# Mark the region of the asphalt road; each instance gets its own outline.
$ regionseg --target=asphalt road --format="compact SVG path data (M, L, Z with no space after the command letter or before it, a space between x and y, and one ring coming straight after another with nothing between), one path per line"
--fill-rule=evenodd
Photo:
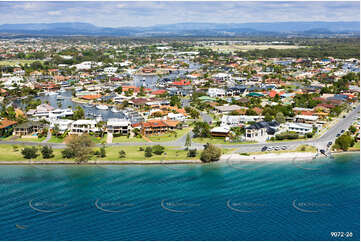
M278 142L274 142L250 144L231 144L227 145L223 144L216 145L223 148L238 148L236 152L252 152L261 151L263 146L287 146L287 149L294 149L298 146L304 144L312 145L320 149L326 149L328 141L333 141L337 138L336 135L342 130L347 130L355 120L356 117L360 117L360 105L357 105L357 107L347 114L345 118L339 118L338 122L333 126L326 131L323 135L315 139L309 140L294 141ZM106 144L106 146L139 146L154 145L159 144L165 146L176 146L180 147L184 146L187 134L174 141L168 142L134 142L118 143ZM65 144L53 143L25 142L16 141L0 141L0 144L15 144L19 145L21 144L33 146L44 145L50 145L54 148L65 148ZM202 148L204 144L192 143L192 148ZM191 130L190 133L192 135Z

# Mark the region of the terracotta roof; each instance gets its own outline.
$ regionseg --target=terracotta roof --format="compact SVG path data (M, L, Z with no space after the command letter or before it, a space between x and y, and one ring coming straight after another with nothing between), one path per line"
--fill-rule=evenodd
M169 126L172 127L176 127L180 122L179 121L167 120L162 121Z
M192 83L190 81L182 80L180 81L176 81L172 83L173 85L182 86L190 85Z
M99 94L95 94L93 95L87 95L81 96L82 99L91 100L97 99L101 97L101 95Z
M1 121L0 122L0 129L2 129L8 127L17 123L16 121L8 120L9 119L5 119Z

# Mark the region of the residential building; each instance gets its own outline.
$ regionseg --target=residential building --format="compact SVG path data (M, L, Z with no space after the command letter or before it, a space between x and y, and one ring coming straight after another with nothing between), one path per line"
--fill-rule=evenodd
M115 135L126 135L130 134L131 126L131 125L130 121L124 119L112 118L107 121L106 129L107 127L107 132L112 134Z
M76 120L78 121L74 121L71 125L69 134L82 135L80 134L87 133L95 133L100 131L100 130L97 126L96 128L97 122L94 120Z

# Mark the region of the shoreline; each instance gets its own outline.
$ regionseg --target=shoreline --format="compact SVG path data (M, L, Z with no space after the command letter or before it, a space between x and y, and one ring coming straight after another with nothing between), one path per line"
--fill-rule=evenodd
M73 161L50 161L52 160L44 161L0 161L0 165L46 165L90 165L170 165L203 164L211 164L209 163L205 163L200 160L168 160L164 161L158 160L148 160L130 161L132 160L124 161L89 161L85 163L77 163ZM221 156L220 160L212 163L222 163L242 161L249 162L282 162L309 161L322 158L327 158L326 156L322 155L312 152L292 152L288 153L275 153L263 154L251 155L247 156L238 154L226 154ZM347 151L345 152L332 152L331 155L340 155L347 154L360 153L360 151Z

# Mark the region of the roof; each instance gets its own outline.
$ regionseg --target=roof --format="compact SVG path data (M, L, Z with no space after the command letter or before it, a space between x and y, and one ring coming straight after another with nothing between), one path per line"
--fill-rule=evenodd
M99 94L95 94L93 95L87 95L81 96L82 99L91 100L97 99L101 97L101 95Z
M11 120L5 119L1 121L0 122L0 129L2 129L13 125L17 123L18 122Z
M215 108L220 111L225 112L229 111L233 111L241 109L243 107L236 105L231 105L227 106L216 106Z
M171 84L178 86L184 86L189 85L192 83L190 81L182 80L178 81L175 81Z

